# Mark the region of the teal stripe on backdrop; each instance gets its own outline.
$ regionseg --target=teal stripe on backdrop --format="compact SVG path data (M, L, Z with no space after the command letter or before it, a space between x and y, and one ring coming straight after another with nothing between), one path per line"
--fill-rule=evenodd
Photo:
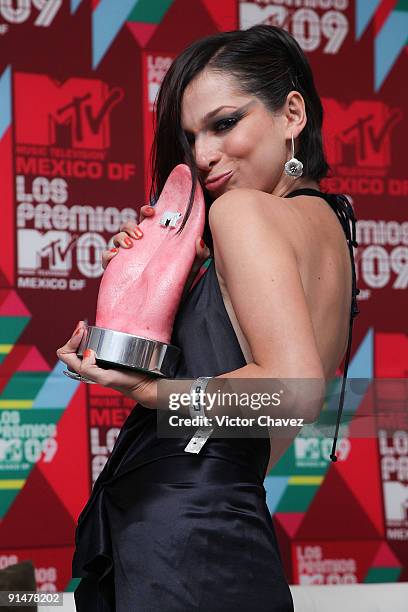
M37 395L33 404L33 408L51 408L60 409L68 406L74 394L81 383L64 375L63 372L68 367L60 361L58 361L54 369L51 371Z
M99 64L131 12L139 2L139 0L120 0L120 3L116 0L101 0L92 15L92 40L93 62L94 70Z
M8 66L1 75L0 80L0 139L1 139L11 123L11 68L12 67Z
M380 4L381 4L382 0L356 0L356 17L355 21L356 29L356 36L357 40L361 37Z
M374 43L375 71L375 91L379 90L387 76L407 42L408 32L408 12L402 11L394 11L389 16L382 28L375 38Z
M83 0L71 0L71 14L74 14L79 7L82 1Z

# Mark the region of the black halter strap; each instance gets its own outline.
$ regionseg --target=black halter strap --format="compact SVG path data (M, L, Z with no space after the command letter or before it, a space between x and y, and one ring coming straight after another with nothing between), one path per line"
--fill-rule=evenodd
M335 453L339 429L343 408L345 391L352 341L352 334L354 318L359 314L357 300L357 296L360 292L356 284L356 275L353 248L358 246L356 239L356 221L352 206L346 197L341 194L327 194L314 189L310 189L306 188L293 191L284 197L292 197L300 195L307 195L320 197L325 200L336 214L343 228L347 241L351 260L352 270L352 296L348 340L341 391L335 431L330 459L334 462L338 460Z

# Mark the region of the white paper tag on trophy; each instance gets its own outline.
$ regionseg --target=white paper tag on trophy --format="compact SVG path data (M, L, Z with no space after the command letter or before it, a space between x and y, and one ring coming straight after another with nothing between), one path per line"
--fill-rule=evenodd
M185 452L194 453L199 453L202 448L213 432L213 428L209 427L202 427L197 429L195 433L187 445L184 450Z
M161 217L159 222L161 226L167 227L171 228L176 227L177 223L182 216L180 212L174 211L164 211Z

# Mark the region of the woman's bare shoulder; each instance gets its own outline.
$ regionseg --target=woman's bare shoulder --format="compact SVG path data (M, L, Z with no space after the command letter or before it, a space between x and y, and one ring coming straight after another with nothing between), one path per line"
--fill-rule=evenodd
M298 254L301 255L305 250L310 253L310 249L319 251L322 248L335 251L347 251L347 245L343 228L336 214L326 200L319 196L312 196L300 195L285 200L290 207L292 212L291 219L292 224L291 231L294 238L294 244Z
M244 188L236 188L221 195L213 202L210 208L210 218L221 212L224 213L228 211L235 212L244 210L251 206L255 206L262 209L266 206L269 210L273 207L282 208L285 203L285 199L256 189Z
M242 188L238 188L227 192L216 199L212 204L209 211L209 221L211 230L219 228L227 228L235 224L249 223L255 218L260 218L265 223L271 222L272 226L276 228L276 224L284 226L290 226L291 219L294 220L293 209L287 206L287 201L283 198L254 189Z
M320 225L331 221L330 217L333 213L327 204L319 198L301 196L290 199L269 194L259 190L238 188L227 192L215 200L210 207L209 216L209 223L214 240L223 241L228 240L228 234L231 232L235 233L247 225L251 224L251 236L256 240L260 232L268 231L270 238L288 243L298 255L305 237L305 233L313 234Z

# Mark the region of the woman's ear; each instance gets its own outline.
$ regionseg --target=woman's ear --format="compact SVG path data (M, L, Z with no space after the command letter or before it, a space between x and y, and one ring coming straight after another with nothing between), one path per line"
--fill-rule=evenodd
M287 122L286 132L285 137L290 140L292 136L296 139L305 127L307 120L305 105L304 99L300 93L296 91L291 91L288 95L285 103L284 112Z

